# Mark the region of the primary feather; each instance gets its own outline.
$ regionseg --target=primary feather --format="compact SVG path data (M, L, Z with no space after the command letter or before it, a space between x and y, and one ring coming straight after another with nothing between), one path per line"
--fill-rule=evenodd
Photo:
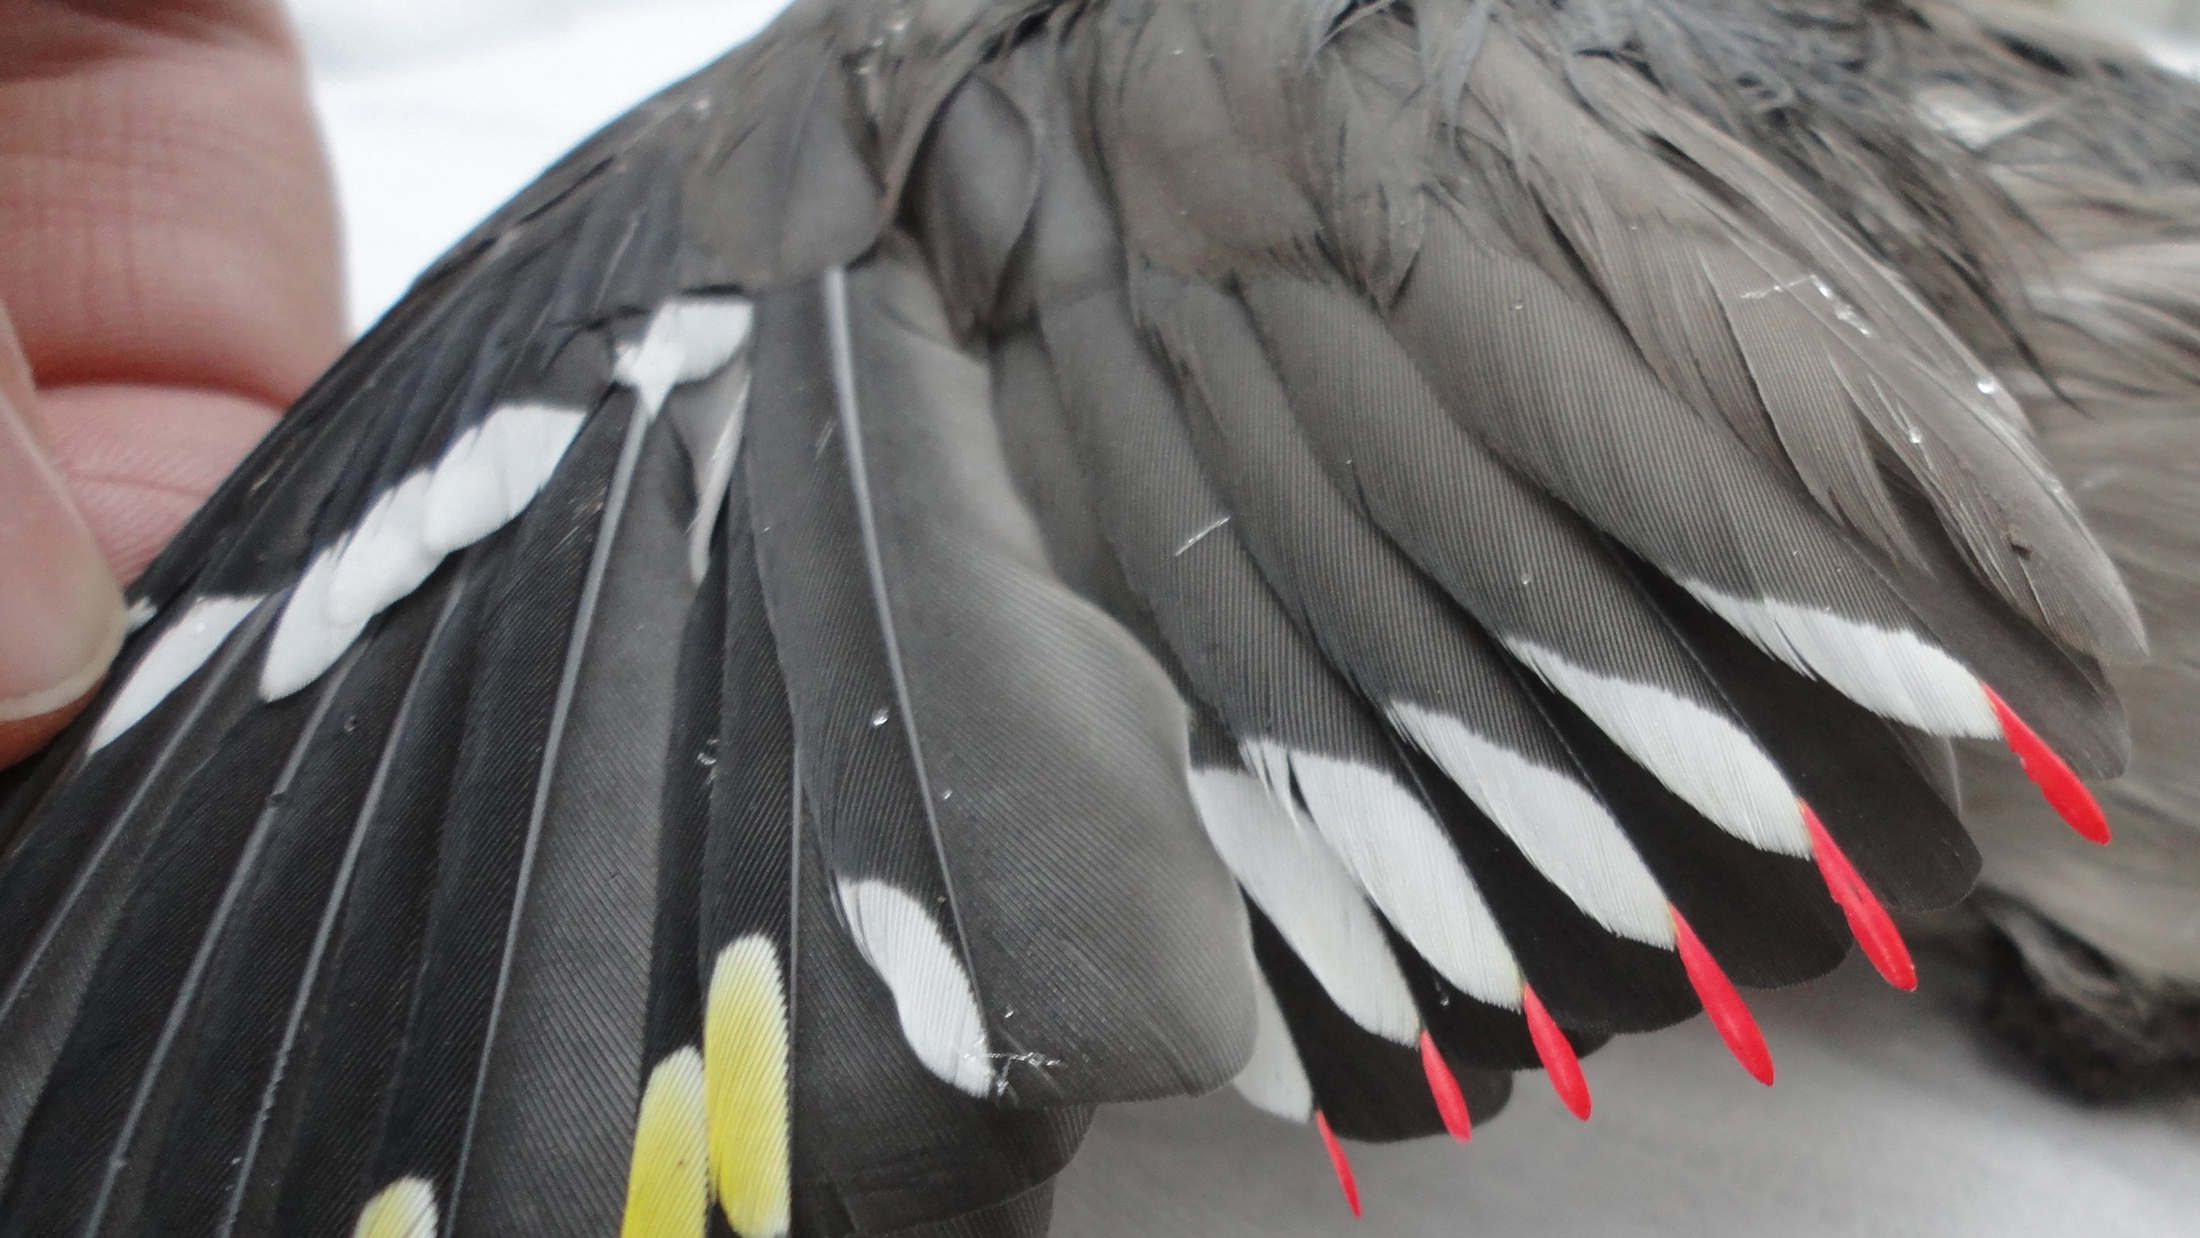
M1583 1051L1696 1013L1767 1083L1773 1060L1736 987L1793 983L1831 968L1853 934L1891 981L1915 983L1890 913L1958 899L1980 863L1957 817L1947 739L2002 739L2074 825L2102 829L2077 776L2118 770L2128 741L2108 675L2137 686L2143 776L2169 690L2116 669L2167 609L2118 500L2073 498L2049 466L2150 449L2159 420L2033 436L2063 396L2157 413L2196 391L2185 236L2099 243L2100 175L2200 176L2124 87L2066 85L1956 9L1764 0L1238 4L1228 0L800 0L768 32L595 136L456 249L294 409L136 587L148 623L83 721L11 786L0 817L0 1234L1034 1235L1095 1105L1220 1087L1319 1129L1351 1192L1347 1140L1470 1133L1534 1066L1586 1117ZM2098 168L2060 178L1986 152L2036 139L2018 104L2069 97L2120 125ZM2193 88L2150 82L2151 98L2200 114Z

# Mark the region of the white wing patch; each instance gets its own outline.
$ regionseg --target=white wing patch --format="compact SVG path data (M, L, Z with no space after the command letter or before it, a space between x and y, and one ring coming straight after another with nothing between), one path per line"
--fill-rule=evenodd
M1286 1022L1267 983L1256 967L1253 973L1257 1024L1254 1046L1246 1065L1233 1081L1233 1087L1252 1105L1277 1116L1303 1123L1310 1119L1314 1106L1310 1085Z
M658 308L640 341L619 347L614 377L636 391L642 417L654 418L675 386L713 376L731 360L747 338L753 316L748 301L735 297L674 298Z
M1818 609L1775 600L1738 598L1699 582L1679 581L1687 591L1764 651L1799 672L1821 680L1873 712L1935 734L1975 738L1998 738L2002 730L1978 678L1945 652L1909 633L1862 623Z
M445 555L427 542L425 520L435 469L418 470L374 501L335 557L328 588L326 614L332 628L359 627L396 600L410 594L434 571Z
M696 396L671 410L669 417L676 436L688 455L695 487L696 507L688 529L690 578L699 585L709 565L711 537L725 503L742 442L752 374L746 357L738 354L697 392Z
M205 664L246 616L264 600L264 595L202 597L192 603L190 609L154 641L109 705L90 738L87 754L98 751L145 717Z
M903 1034L920 1062L937 1077L969 1095L988 1098L996 1091L986 1026L976 1001L975 989L958 956L931 915L909 894L881 880L859 879L839 884L839 901L857 947L892 992Z
M1209 838L1246 891L1343 1012L1366 1030L1402 1045L1414 1045L1421 1022L1410 991L1371 908L1335 854L1306 821L1281 809L1258 779L1240 770L1194 769L1188 784Z
M1592 918L1612 933L1659 947L1673 948L1674 934L1665 896L1623 830L1594 795L1570 777L1532 762L1471 732L1459 719L1398 700L1386 712L1395 726L1432 758L1520 849L1536 868Z
M479 541L517 517L546 485L586 418L581 410L533 402L518 402L500 407L452 441L437 464L416 470L375 500L355 527L315 558L294 589L273 637L260 685L263 699L274 701L311 683L340 657L373 617L420 586L448 554ZM747 338L752 317L748 302L735 296L673 298L658 309L640 341L620 347L612 379L635 389L643 422L654 418L675 386L715 375L733 359ZM728 449L738 442L738 413L729 425Z
M1507 647L1555 690L1572 701L1637 762L1721 829L1760 849L1798 857L1810 856L1811 848L1798 797L1777 768L1748 735L1728 719L1659 687L1597 674L1540 645L1524 640L1507 640Z
M1518 1010L1521 981L1517 965L1481 895L1445 832L1413 794L1381 771L1353 761L1296 750L1272 740L1248 740L1242 754L1282 808L1295 814L1294 786L1316 828L1374 904L1447 980L1481 1002Z
M416 470L374 501L354 529L315 557L293 589L270 642L259 685L263 700L278 700L310 684L338 659L377 614L417 589L448 554L496 531L522 512L549 480L585 419L579 411L531 403L502 406L453 441L437 464Z
M341 543L318 554L292 589L268 646L259 683L262 700L277 701L308 685L337 660L366 626L364 620L346 624L337 623L329 616L329 592L345 545Z
M433 470L423 523L423 536L429 548L445 554L470 545L496 531L523 511L547 482L583 423L584 414L577 409L530 402L500 406L479 424L456 438Z
M699 585L707 571L710 555L710 539L731 482L744 428L749 388L748 375L744 373L717 435L706 454L696 461L697 510L688 530L689 551L688 560L691 579Z

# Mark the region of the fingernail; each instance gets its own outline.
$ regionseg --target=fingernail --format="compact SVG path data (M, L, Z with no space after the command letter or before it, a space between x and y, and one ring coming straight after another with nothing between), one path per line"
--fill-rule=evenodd
M104 674L124 635L124 609L120 590L61 477L14 402L0 392L0 765L25 754L61 728Z

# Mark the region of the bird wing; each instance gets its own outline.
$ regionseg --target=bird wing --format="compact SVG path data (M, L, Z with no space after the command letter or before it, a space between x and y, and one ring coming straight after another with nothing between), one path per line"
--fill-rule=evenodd
M1888 910L1947 905L1979 865L1953 807L1946 739L2001 739L2073 825L2106 838L2080 774L2113 774L2127 741L2102 665L2143 648L2133 603L1987 360L2027 339L2000 284L1943 277L1982 215L1916 212L1908 249L1751 124L1742 77L1704 70L1796 20L1778 6L1289 3L1253 15L1223 0L916 0L881 6L802 0L762 36L593 137L453 251L299 403L134 588L138 630L86 718L10 783L0 813L0 1232L255 1234L1027 1234L1045 1227L1050 1186L1097 1104L1218 1088L1318 1126L1350 1188L1343 1139L1469 1133L1534 1066L1586 1117L1583 1051L1702 1011L1748 1070L1770 1083L1772 1058L1737 990L1820 975L1857 939L1890 981L1915 983Z
M2021 279L2040 368L2002 364L2041 432L2041 445L2129 583L2157 655L2147 665L2111 668L2111 680L2130 711L2133 751L2129 772L2102 795L2119 826L2116 848L2077 847L2017 775L1979 753L1965 753L1965 802L1984 856L1981 883L2001 896L1984 903L2025 964L2010 968L1997 1027L2066 1086L2090 1096L2126 1094L2190 1074L2194 1047L2186 1031L2200 960L2190 936L2163 929L2184 917L2200 881L2195 695L2191 627L2196 489L2191 464L2200 450L2193 357L2200 314L2200 119L2188 80L2154 67L2131 49L2072 36L2010 12L1972 18L1963 39L1913 54L1888 85L1931 122L1924 139L1952 145L2027 226L2005 234L2023 241Z

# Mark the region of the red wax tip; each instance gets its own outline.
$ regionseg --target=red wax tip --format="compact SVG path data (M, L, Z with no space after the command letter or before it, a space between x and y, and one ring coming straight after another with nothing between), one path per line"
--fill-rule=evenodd
M1357 1219L1361 1216L1361 1207L1357 1185L1350 1163L1340 1143L1333 1133L1323 1113L1316 1109L1314 1116L1315 1123L1323 1141L1341 1189L1352 1215Z
M1734 1057L1755 1079L1769 1087L1774 1083L1774 1063L1762 1035L1746 1005L1677 908L1668 908L1676 933L1677 948L1689 980L1712 1023Z
M1528 985L1523 984L1521 991L1522 1002L1532 1041L1554 1090L1570 1112L1585 1122L1591 1115L1591 1097L1573 1048Z
M1907 992L1916 988L1916 972L1906 946L1886 912L1824 828L1814 811L1806 802L1801 807L1820 871L1832 896L1841 907L1855 937L1869 959L1888 983Z
M1462 1143L1472 1141L1471 1115L1459 1085L1429 1033L1424 1029L1419 1043L1422 1062L1431 1092L1446 1129L1454 1139Z
M2069 767L1991 688L1982 687L2002 728L2005 743L2018 758L2026 775L2039 787L2049 804L2075 832L2097 845L2111 842L2111 830L2096 800Z

